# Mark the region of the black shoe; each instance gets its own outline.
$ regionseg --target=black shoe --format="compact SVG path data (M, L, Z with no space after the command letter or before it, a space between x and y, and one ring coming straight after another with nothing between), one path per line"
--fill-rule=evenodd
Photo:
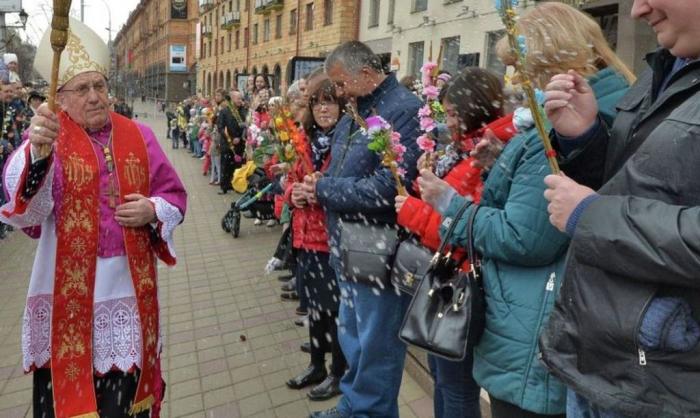
M311 347L310 342L305 342L300 345L300 350L305 353L309 353L309 355L311 351Z
M295 314L301 316L306 316L309 314L308 309L300 307L297 307L295 311Z
M281 285L281 290L285 292L289 292L296 291L296 286L295 279L294 281L293 279L286 282Z
M294 276L292 274L288 274L286 275L278 276L278 280L281 282L287 282L291 280Z
M284 293L282 293L281 296L280 296L283 301L295 301L299 300L299 297L297 293L297 292L292 291L294 292Z
M286 385L291 389L301 389L314 384L320 383L326 379L327 375L325 368L317 368L313 366L309 366L303 371L300 374L286 382Z
M328 375L325 380L318 385L311 389L311 391L307 394L308 398L312 401L322 401L330 399L336 396L341 394L339 386L340 382L340 378L336 377L332 375Z
M228 193L228 191L223 191L223 190L216 193L219 195L224 195Z
M300 317L296 319L293 321L296 326L302 327L306 327L308 324L308 316L300 316Z
M350 418L347 416L342 414L338 411L336 407L334 407L327 410L314 412L309 415L309 418Z

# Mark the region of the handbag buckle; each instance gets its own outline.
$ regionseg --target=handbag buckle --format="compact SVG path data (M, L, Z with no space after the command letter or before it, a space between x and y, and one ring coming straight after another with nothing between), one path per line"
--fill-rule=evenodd
M404 284L406 284L408 286L413 286L414 281L414 277L413 273L409 272L408 271L405 275L404 280Z

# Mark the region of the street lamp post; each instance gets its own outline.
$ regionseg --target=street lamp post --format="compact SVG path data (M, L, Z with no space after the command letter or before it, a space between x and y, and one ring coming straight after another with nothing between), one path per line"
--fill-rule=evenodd
M19 16L21 25L6 25L6 12L0 12L0 54L5 54L6 50L7 35L6 34L7 28L20 28L24 30L26 26L28 15L24 9L20 9Z

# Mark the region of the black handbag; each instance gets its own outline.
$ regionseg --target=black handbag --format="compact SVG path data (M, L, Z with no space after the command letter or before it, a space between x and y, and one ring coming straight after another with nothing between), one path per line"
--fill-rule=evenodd
M472 202L467 202L458 212L452 220L447 232L432 260L429 268L419 285L408 309L399 333L399 338L406 343L412 345L449 360L456 361L463 360L468 349L476 345L484 330L485 316L485 302L481 277L480 263L476 255L473 244L473 225L478 208L475 204L467 223L468 243L468 257L471 267L470 272L464 272L460 268L464 260L456 261L452 259L450 251L446 251L448 242L458 221Z
M391 284L405 294L414 295L415 291L430 265L433 254L430 250L421 244L415 236L411 235L400 243L396 252L395 258L391 273Z
M390 287L389 276L394 257L398 244L398 232L395 225L348 221L342 221L340 241L341 268L345 279L374 286L383 289Z

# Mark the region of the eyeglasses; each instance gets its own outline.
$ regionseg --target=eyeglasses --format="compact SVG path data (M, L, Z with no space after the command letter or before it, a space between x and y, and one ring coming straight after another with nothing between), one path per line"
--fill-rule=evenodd
M87 95L92 88L97 94L102 94L106 92L108 88L106 81L98 81L91 84L87 83L78 85L75 89L61 89L60 92L73 92L79 97L83 97Z

